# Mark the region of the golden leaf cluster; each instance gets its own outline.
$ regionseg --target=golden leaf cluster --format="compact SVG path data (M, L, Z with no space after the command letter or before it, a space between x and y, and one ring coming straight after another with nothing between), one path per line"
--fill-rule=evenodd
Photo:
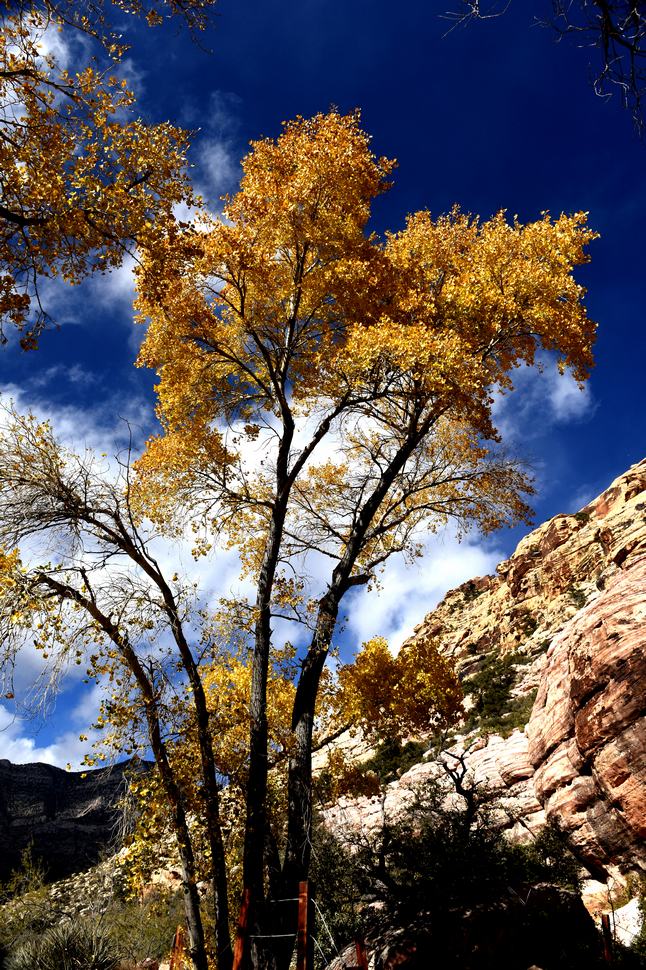
M341 666L338 674L340 711L342 719L361 728L365 738L387 737L400 740L411 735L425 735L453 724L463 715L462 692L452 661L441 654L439 641L428 638L416 638L402 648L396 657L391 653L384 637L376 637L363 644L353 663Z
M40 298L39 281L57 276L74 286L93 273L105 274L120 265L126 252L153 245L162 225L173 218L172 209L180 201L195 202L185 168L189 133L167 122L153 126L133 116L134 98L114 65L126 48L119 43L107 20L103 3L87 2L81 4L51 1L42 5L21 5L0 11L0 166L2 170L2 198L0 202L0 341L6 342L6 325L19 329L23 349L33 349L49 318ZM113 65L100 69L97 61L75 73L60 67L53 53L46 53L46 30L78 29L102 43ZM183 13L191 26L200 29L212 6L199 0L170 3L173 12ZM134 13L147 13L143 3L117 5ZM160 19L155 4L147 12L149 21Z

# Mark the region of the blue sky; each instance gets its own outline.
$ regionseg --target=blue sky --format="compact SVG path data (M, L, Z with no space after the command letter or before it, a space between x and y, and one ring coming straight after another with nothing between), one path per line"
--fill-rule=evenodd
M588 82L588 64L596 52L573 48L567 39L554 45L552 33L533 22L545 12L543 3L515 3L504 16L443 35L451 24L439 16L448 5L411 0L398 12L383 0L304 0L278 3L273 0L219 0L217 27L203 38L212 55L198 49L172 25L152 30L122 17L124 37L132 46L122 71L137 95L139 113L153 122L169 119L197 131L191 152L195 181L217 212L220 194L235 191L241 159L253 138L279 135L281 121L338 106L343 113L359 107L376 154L399 159L392 191L375 202L370 230L402 229L406 213L427 207L437 216L455 205L486 218L501 208L522 221L584 209L601 238L591 246L592 262L578 271L577 279L587 287L587 312L599 323L595 370L583 394L548 367L544 375L520 371L517 391L497 404L497 418L506 437L532 452L539 463L536 523L560 512L576 511L646 452L643 399L646 200L646 149L634 138L630 115L622 110L618 93L608 100L598 99ZM55 282L46 289L49 307L62 329L43 336L38 352L22 354L14 341L0 356L0 389L19 403L51 418L58 433L109 452L120 415L140 425L146 434L154 429L154 374L132 368L142 331L132 324L130 270L127 266L110 276L91 279L75 290ZM470 577L490 571L513 551L524 528L479 541L475 535L459 546L449 534L430 548L420 568L409 571L394 562L386 572L381 596L357 594L349 604L344 650L348 655L373 633L388 635L396 647L447 590ZM72 677L49 724L35 737L0 710L0 753L14 761L77 762L85 748L77 738L90 722L97 698ZM234 577L235 563L201 565L201 583L214 591Z

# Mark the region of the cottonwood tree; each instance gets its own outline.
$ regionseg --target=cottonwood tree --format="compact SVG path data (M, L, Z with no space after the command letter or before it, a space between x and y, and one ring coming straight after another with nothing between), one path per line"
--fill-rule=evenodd
M245 615L253 637L243 885L250 891L252 939L246 958L256 966L288 966L292 943L270 953L263 940L266 884L281 897L293 897L309 866L312 806L311 753L318 689L347 594L356 587L374 584L382 567L394 553L413 559L422 555L424 536L449 523L486 534L506 523L528 522L532 486L522 459L501 446L490 416L493 390L510 390L516 365L540 366L541 352L551 354L581 382L588 376L595 327L586 315L572 269L586 261L585 247L594 237L583 213L523 225L507 222L502 212L483 223L456 210L434 221L427 211L410 215L404 229L381 240L366 234L371 200L386 189L394 163L374 157L357 115L330 114L287 124L280 139L256 141L246 159L239 192L226 203L225 220L207 220L188 231L173 226L153 253L144 254L138 280L140 315L150 323L139 363L158 369L159 414L165 433L151 440L137 467L138 506L171 534L193 521L196 556L221 543L237 548L257 592ZM310 644L301 656L291 716L293 739L287 782L288 819L282 847L268 824L268 673L273 649L272 624L280 616L310 628ZM283 920L293 930L293 913Z
M178 728L177 711L186 689L190 690L192 718L197 747L196 764L200 779L200 804L205 839L212 866L214 919L220 968L230 966L226 878L220 821L219 791L208 712L198 664L205 645L189 642L195 626L203 620L195 600L195 585L166 578L150 548L155 536L134 518L129 500L127 467L116 480L88 449L82 456L61 447L48 424L9 410L7 424L0 435L0 632L5 699L14 698L13 674L19 650L28 641L42 653L43 671L25 705L46 712L59 687L60 679L71 665L87 664L87 676L106 679L107 697L96 726L109 728L107 741L115 751L130 753L142 744L142 734L156 761L181 864L191 954L197 969L207 970L205 942L198 896L194 847L182 791L167 746ZM23 566L17 548L27 542L34 562ZM42 560L37 553L55 554L56 562Z
M130 871L135 877L149 870L152 840L154 857L170 832L181 867L191 957L198 970L207 969L209 945L199 901L198 882L204 878L213 885L212 910L207 922L213 926L213 948L220 970L231 965L228 896L238 888L235 873L229 874L244 832L245 798L249 774L248 727L252 666L245 645L245 631L232 624L232 616L215 614L201 606L194 583L167 577L153 552L160 536L133 509L127 464L116 478L88 448L82 455L60 445L49 425L6 408L0 439L0 656L5 700L15 698L14 671L21 647L34 647L42 654L43 672L19 711L46 714L70 665L86 665L87 681L104 682L106 691L93 727L100 737L86 763L94 764L110 750L117 755L153 752L157 772L133 780L142 813L130 855ZM364 650L362 666L342 668L338 684L328 675L319 710L318 740L321 745L355 722L378 735L382 725L391 733L452 723L461 712L461 690L452 667L430 642L411 652L410 661L391 661L389 670L378 670L375 662L387 650L382 640ZM267 767L274 771L272 824L279 826L284 813L285 765L294 745L291 726L297 668L294 649L288 644L273 652L268 673L268 721L271 726L271 757ZM23 565L18 548L27 545L32 562ZM416 668L415 659L423 658L427 669Z
M641 0L579 0L573 3L562 0L552 0L552 12L539 22L553 30L558 41L568 37L576 47L595 48L598 52L596 63L590 66L590 82L598 96L609 97L613 87L620 92L623 107L631 111L637 133L643 141L646 132L644 114L644 100L646 93L646 11ZM503 15L510 6L511 0L499 11L495 5L484 7L479 0L468 0L459 4L457 10L443 15L454 22L453 28L464 27L472 20L490 19Z
M364 644L354 663L344 664L333 675L329 667L323 670L317 703L312 751L328 750L327 761L316 783L317 797L324 805L342 794L379 794L379 783L375 774L367 774L330 744L341 734L361 728L363 739L375 743L387 738L399 739L412 733L425 734L454 723L463 712L461 687L451 661L441 655L437 643L427 639L417 640L393 658L383 637ZM231 915L236 913L242 887L242 866L249 764L249 708L253 659L243 637L224 637L209 624L202 630L202 640L211 646L199 667L209 713L216 770L223 789L220 806ZM295 648L289 643L273 649L268 672L267 712L268 732L268 778L267 823L275 844L280 847L288 810L288 764L295 745L291 719L299 665ZM138 824L127 840L125 871L132 893L139 893L159 865L172 868L174 852L168 838L173 826L160 773L150 772L132 780L130 790L137 804ZM199 879L209 881L212 877L206 834L201 823L201 777L194 767L199 761L199 747L190 694L186 692L177 722L182 727L168 741L169 757L182 792L184 805L190 819ZM124 695L102 707L101 722L128 726L132 720L132 702ZM160 863L159 846L165 847L167 861ZM216 643L226 644L226 649L212 649ZM271 896L275 886L267 886Z
M0 4L0 153L2 172L0 183L0 342L5 343L7 325L19 329L22 349L34 349L49 317L40 297L41 280L57 276L74 285L95 272L104 273L119 266L127 252L134 253L137 245L153 245L160 225L173 218L173 208L178 202L195 203L185 171L189 133L168 122L154 125L133 116L134 98L118 75L118 62L127 48L111 24L103 0L76 3L69 0ZM170 0L164 5L137 0L115 3L117 11L145 17L151 26L162 22L163 14L179 16L196 38L212 19L212 4L197 0ZM102 69L97 59L78 72L66 70L48 50L48 34L61 30L72 42L79 33L94 44L100 57L111 66Z

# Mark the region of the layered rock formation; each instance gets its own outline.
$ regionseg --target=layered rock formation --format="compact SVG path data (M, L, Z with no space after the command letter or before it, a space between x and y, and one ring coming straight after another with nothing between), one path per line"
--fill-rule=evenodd
M62 879L97 862L103 848L114 848L115 828L119 813L118 804L125 791L124 772L145 769L144 762L127 762L107 768L80 773L70 772L45 764L14 765L5 759L0 759L0 881L4 880L20 863L23 850L32 842L32 859L43 859L48 880Z
M478 728L455 738L455 752L468 748L467 762L475 778L498 791L516 824L514 833L520 837L554 817L570 833L581 856L598 877L646 867L646 617L646 459L618 478L603 494L574 515L557 515L524 538L511 558L498 566L496 576L477 577L449 593L416 629L416 636L439 636L466 684L496 655L513 659L516 681L511 692L517 699L536 697L527 726L505 738ZM395 815L406 799L406 791L433 772L433 766L422 763L388 786L385 804L370 799L346 800L326 813L332 827L378 824L382 811Z
M615 865L624 871L639 866L646 871L646 656L646 554L626 565L554 641L547 654L542 680L527 732L529 757L536 771L532 780L535 793L549 816L559 818L589 858L601 866Z
M457 659L461 675L466 676L476 668L482 654L495 648L504 653L518 650L531 655L542 653L591 596L604 589L611 579L646 553L646 459L615 480L603 494L574 515L557 515L521 540L513 556L497 567L497 576L478 577L447 593L444 599L415 630L417 635L441 635L446 652Z

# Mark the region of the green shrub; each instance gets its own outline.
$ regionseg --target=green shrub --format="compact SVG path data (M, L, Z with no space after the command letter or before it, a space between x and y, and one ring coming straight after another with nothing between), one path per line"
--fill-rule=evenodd
M403 747L398 741L391 739L381 743L378 747L375 755L362 764L362 770L367 771L373 771L379 778L380 782L384 784L391 781L415 765L420 763L429 746L427 742L407 742Z
M481 733L498 733L505 737L509 736L515 728L523 729L529 720L536 695L536 690L524 697L514 698L512 694L512 688L517 678L514 665L530 663L532 658L525 654L513 653L502 657L496 654L486 657L480 670L463 683L464 694L472 696L475 700L463 729L470 732L479 729Z
M530 885L545 881L576 891L580 888L579 864L569 850L567 837L555 825L549 825L527 846L509 843L500 824L500 807L487 791L468 781L468 774L462 783L467 796L446 799L451 787L448 781L429 781L416 792L414 801L396 822L388 823L370 838L358 837L349 865L353 868L358 894L364 902L381 904L379 909L363 909L364 914L373 911L379 920L384 910L402 925L424 912L433 912L440 921L443 914L456 909L467 909L516 884Z
M520 616L521 622L521 628L526 637L530 637L534 633L538 626L538 619L531 614L526 608Z
M56 895L51 894L56 887L45 885L43 866L32 858L31 847L23 853L21 866L0 889L0 967L6 970L20 960L16 967L31 966L37 968L41 966L35 959L53 960L52 967L66 966L57 961L55 945L59 932L68 933L73 926L80 926L79 934L88 946L88 927L92 927L99 954L106 951L110 939L120 956L132 966L146 957L162 958L168 951L177 925L184 921L183 894L156 891L148 894L145 900L125 898L122 873L119 868L113 873L111 891L103 891L106 871L97 871L96 891L86 889L82 899L64 882ZM90 906L93 915L88 923L86 911L82 921L61 923L62 919L72 919L79 905ZM208 929L209 899L204 904L205 920ZM86 963L90 970L95 964ZM73 961L69 967L77 967Z
M646 877L633 877L629 882L630 893L631 897L637 896L639 913L641 918L641 923L639 931L630 943L630 950L642 958L646 958Z
M581 886L581 865L569 849L569 838L555 821L549 821L530 842L523 845L513 844L508 847L511 855L516 855L516 865L524 874L524 880L531 885L545 881L579 893Z
M511 689L515 681L515 672L512 665L512 656L502 657L495 655L486 658L480 671L471 677L463 686L465 696L469 695L473 697L474 703L470 713L470 719L479 719L502 714L506 709L511 697Z
M577 609L581 609L586 603L587 597L583 590L574 586L570 586L567 592L569 598Z
M114 900L103 918L104 924L115 942L122 958L133 965L149 957L159 960L167 954L170 949L174 934L178 925L185 923L185 912L182 892L158 892L150 894L144 902L138 899L122 900ZM210 917L212 910L211 901L208 896L203 900L202 917L207 935L211 932Z
M316 937L325 956L325 962L317 949L315 955L316 967L322 967L329 963L344 943L351 939L356 928L360 925L359 908L354 861L350 850L320 823L314 826L312 842L312 853L309 877L315 887L317 905L321 915L317 911L316 926ZM332 936L334 947L330 941L328 933Z
M114 939L111 934L98 930L96 926L87 921L70 921L49 929L38 939L22 944L5 962L6 970L116 970L120 961L120 955Z
M31 843L22 852L20 867L12 873L7 882L0 886L0 966L3 957L13 951L16 946L47 929L55 919L45 883L45 872L41 860L34 860Z
M536 688L527 695L509 700L501 714L496 714L474 720L472 726L479 729L480 734L494 733L499 735L503 738L507 738L517 729L522 731L530 720L531 714L537 694ZM465 727L469 730L470 720Z

